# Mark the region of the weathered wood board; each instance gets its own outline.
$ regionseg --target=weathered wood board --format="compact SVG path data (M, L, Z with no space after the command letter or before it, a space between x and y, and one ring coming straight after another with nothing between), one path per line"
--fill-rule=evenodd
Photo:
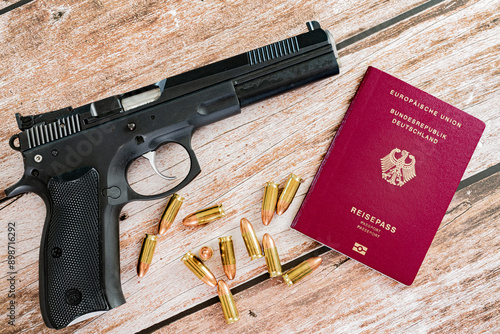
M233 234L238 262L238 274L231 287L238 285L265 271L264 261L248 261L239 232L239 218L246 217L253 223L260 238L265 233L271 233L279 245L282 261L287 262L318 247L317 243L287 229L367 67L376 66L462 109L486 122L486 130L464 176L468 177L500 162L498 147L500 141L498 109L500 51L498 22L499 5L484 0L443 2L341 50L340 54L343 65L340 76L318 82L244 109L242 114L199 130L193 137L193 146L202 167L201 175L181 192L186 199L178 218L207 205L223 201L228 217L199 229L188 229L177 223L160 239L151 269L143 279L136 278L135 268L144 233L153 233L166 200L130 203L122 212L120 229L122 282L127 304L108 313L59 332L132 332L146 328L214 296L215 291L199 282L178 260L187 251L209 243L218 252L217 237ZM0 16L0 82L0 116L5 124L0 130L0 185L9 186L22 175L22 158L8 147L8 138L17 131L14 114L42 113L69 105L76 106L152 83L163 78L303 32L307 20L316 19L340 41L392 18L426 1L383 2L319 1L286 2L282 1L231 2L215 1L180 3L153 1L128 2L110 1L36 1ZM50 332L42 323L38 303L38 263L39 243L45 215L43 201L31 193L0 206L2 230L13 220L17 224L18 291L17 326L4 330ZM263 183L272 180L283 183L290 172L295 172L306 179L290 209L266 228L259 223ZM166 187L143 160L132 164L128 181L140 192L155 192ZM0 306L3 311L8 303L6 277L6 233L0 233ZM368 294L360 287L370 283L378 291L396 284L381 276L363 283L354 275L349 278L349 295ZM182 155L173 150L161 150L160 164L167 174L179 175L188 161L167 168L169 152L182 161ZM217 256L207 263L219 279L224 275ZM182 332L195 325L181 321L171 327ZM262 299L275 292L264 287L254 298ZM250 331L251 323L243 320L237 324L242 331ZM480 258L477 265L492 266L488 258ZM214 317L214 328L224 325L219 315ZM472 244L482 244L480 236L470 236ZM340 260L332 252L327 264ZM450 266L455 266L451 258L440 257ZM488 232L493 233L498 226L498 218ZM430 297L435 290L427 290L424 297ZM307 300L315 299L314 294L305 294ZM327 272L315 275L327 279ZM391 321L388 310L384 320ZM486 284L485 277L476 284ZM237 297L244 300L245 292ZM317 319L330 319L325 315Z
M322 256L324 262L320 268L302 281L289 288L281 278L270 279L234 296L240 315L240 321L229 325L225 324L220 304L213 305L178 321L162 329L157 333L241 333L322 333L393 332L442 333L494 333L500 331L500 260L497 255L500 244L500 171L456 193L434 240L415 282L409 287L397 283L349 258L334 251L330 251Z
M0 10L8 7L15 4L18 1L8 0L2 0L4 1L0 2Z

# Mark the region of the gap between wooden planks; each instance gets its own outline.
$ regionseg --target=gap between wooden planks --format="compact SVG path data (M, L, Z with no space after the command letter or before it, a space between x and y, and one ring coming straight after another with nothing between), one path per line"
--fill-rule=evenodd
M469 210L480 201L488 205L495 203L495 199L484 201L484 198L495 194L500 187L500 164L498 164L461 182L439 229L440 233L445 233L441 230L458 219L467 219L468 217L463 215L470 215ZM305 280L292 288L286 287L282 279L276 278L271 278L265 273L231 290L233 295L244 294L248 296L247 289L251 295L256 294L255 290L267 296L274 296L272 300L266 302L267 307L264 312L274 314L273 312L293 312L293 309L289 309L281 308L280 300L286 299L290 298L289 304L295 307L298 305L302 308L313 307L316 302L314 299L308 299L308 305L304 305L300 300L292 301L304 297L304 294L300 294L297 298L294 293L295 289L300 289L306 291L314 290L318 280L322 280L322 277L318 277L314 283L307 284ZM217 296L207 301L192 308L141 331L141 334L156 332L158 329L160 333L174 332L185 322L193 321L196 317L205 319L209 316L202 314L208 312L213 313L217 306L211 306L220 302ZM326 257L328 262L317 272L324 273L326 272L331 273L351 259L325 246L322 246L315 250L283 265L283 270L285 271L297 265L308 258L316 256ZM248 320L249 316L255 318L259 316L257 312L263 312L263 306L259 304L251 306L248 310L239 308L239 311L243 318ZM331 309L333 305L328 305L324 308L318 308L324 318L336 311ZM490 307L483 312L479 311L472 314L478 319L480 315L483 319L491 314L493 310ZM264 291L281 284L282 292L278 293L279 297L275 294L271 293L268 294ZM199 323L191 328L192 332L202 332L206 323ZM483 216L483 219L490 219L498 224L494 228L498 229L499 216L497 211L494 216ZM328 284L327 289L333 290L338 289L336 281L330 280ZM242 327L228 325L222 329L238 330ZM212 320L218 326L221 324L216 322L222 319L219 315L217 320ZM440 235L436 237L442 240L447 238L446 234L444 236ZM294 324L296 322L300 323L304 319L293 319ZM255 325L254 320L250 320L249 328ZM270 288L268 280L274 280L274 284L272 284ZM411 286L418 286L422 283L418 281ZM487 319L490 323L487 327L496 325ZM349 331L355 331L355 327L350 327ZM336 296L336 293L332 291L329 295ZM454 330L459 330L460 326L455 326ZM272 330L271 328L265 328L266 332ZM422 269L422 275L425 275L426 271ZM334 328L336 324L332 324L329 328ZM211 330L210 326L207 326L206 331ZM447 332L451 332L451 328L446 328ZM267 321L271 321L270 317L267 315ZM308 328L309 331L316 331L312 328ZM373 271L375 277L380 276ZM333 257L335 259L332 263L330 260ZM480 210L489 210L485 207ZM490 244L485 244L484 247L490 246ZM204 310L210 307L211 311ZM493 245L494 248L500 244ZM273 308L279 311L272 311ZM432 325L436 328L436 323ZM359 299L363 296L357 296ZM365 328L369 330L374 328ZM496 299L495 303L499 303ZM474 319L467 319L471 321Z
M455 195L414 283L407 288L334 251L330 251L323 255L324 263L319 269L295 286L289 287L279 278L267 280L234 296L240 315L240 321L230 325L226 325L219 304L212 305L158 330L158 333L188 332L193 333L272 333L298 332L313 333L401 332L407 331L431 333L496 332L500 331L500 260L496 254L500 245L500 171L460 190ZM157 327L142 332L150 332Z

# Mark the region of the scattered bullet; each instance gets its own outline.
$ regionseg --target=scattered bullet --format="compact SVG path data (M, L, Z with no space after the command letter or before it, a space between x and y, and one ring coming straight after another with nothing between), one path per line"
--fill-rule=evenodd
M199 257L204 261L206 261L210 259L213 255L213 249L209 246L204 246L200 249L199 253Z
M278 215L282 215L288 208L296 194L297 191L303 179L293 173L289 177L284 189L279 198L277 205L276 212Z
M140 254L137 269L137 273L139 277L143 277L147 272L149 268L152 261L153 256L157 242L157 235L147 234L143 241L143 243Z
M224 271L227 277L227 278L231 280L235 278L236 272L236 263L234 249L233 241L231 236L227 236L219 238L219 245L220 253Z
M177 194L173 194L163 212L159 225L158 233L161 235L165 233L170 227L174 221L177 214L180 208L183 203L184 198Z
M275 212L278 194L279 185L275 183L271 182L267 182L265 188L262 207L262 211L261 215L263 224L267 226L271 221Z
M291 286L305 277L311 273L320 266L323 260L319 257L313 257L304 261L295 267L286 272L282 277L289 287Z
M225 216L225 213L221 203L216 205L203 209L189 215L182 221L185 226L195 226L207 224L214 220L221 218Z
M187 252L181 259L186 266L200 279L206 284L213 287L217 286L217 281L215 277L211 271L203 264L201 260L196 257L191 251Z
M276 245L273 239L270 235L266 233L263 237L263 241L262 242L267 266L270 277L278 276L282 274L282 268L279 257Z
M262 249L259 242L254 229L252 225L246 218L242 218L240 222L240 226L241 232L248 254L251 258L251 260L257 259L262 257Z
M223 280L219 280L217 287L217 292L220 300L223 313L226 320L228 324L234 323L239 320L239 316L238 311L231 292L228 286Z

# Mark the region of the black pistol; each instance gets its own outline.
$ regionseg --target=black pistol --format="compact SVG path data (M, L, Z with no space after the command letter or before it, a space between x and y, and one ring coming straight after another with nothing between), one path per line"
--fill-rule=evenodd
M200 127L240 113L242 107L323 78L338 74L340 66L334 40L328 31L321 28L318 22L307 22L308 32L169 78L143 88L74 108L70 107L42 114L27 116L15 115L21 132L11 137L9 143L12 149L21 152L24 160L24 174L18 183L0 192L0 200L5 200L26 192L35 192L45 201L47 213L41 239L39 266L39 298L43 320L48 327L60 329L119 306L125 302L120 280L119 215L124 205L134 200L156 200L173 194L191 182L200 172L200 166L190 144L193 131ZM132 161L141 156L148 158L156 172L160 174L155 165L155 149L166 143L181 144L189 154L190 168L185 178L170 190L154 195L141 195L132 189L127 180L127 170Z

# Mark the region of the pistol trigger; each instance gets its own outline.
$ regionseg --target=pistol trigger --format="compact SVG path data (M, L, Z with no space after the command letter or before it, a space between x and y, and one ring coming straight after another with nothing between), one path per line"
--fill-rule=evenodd
M154 151L150 151L142 155L145 158L149 160L151 166L156 173L161 177L167 180L173 180L177 178L174 176L167 176L162 174L158 169L156 165L156 152Z

